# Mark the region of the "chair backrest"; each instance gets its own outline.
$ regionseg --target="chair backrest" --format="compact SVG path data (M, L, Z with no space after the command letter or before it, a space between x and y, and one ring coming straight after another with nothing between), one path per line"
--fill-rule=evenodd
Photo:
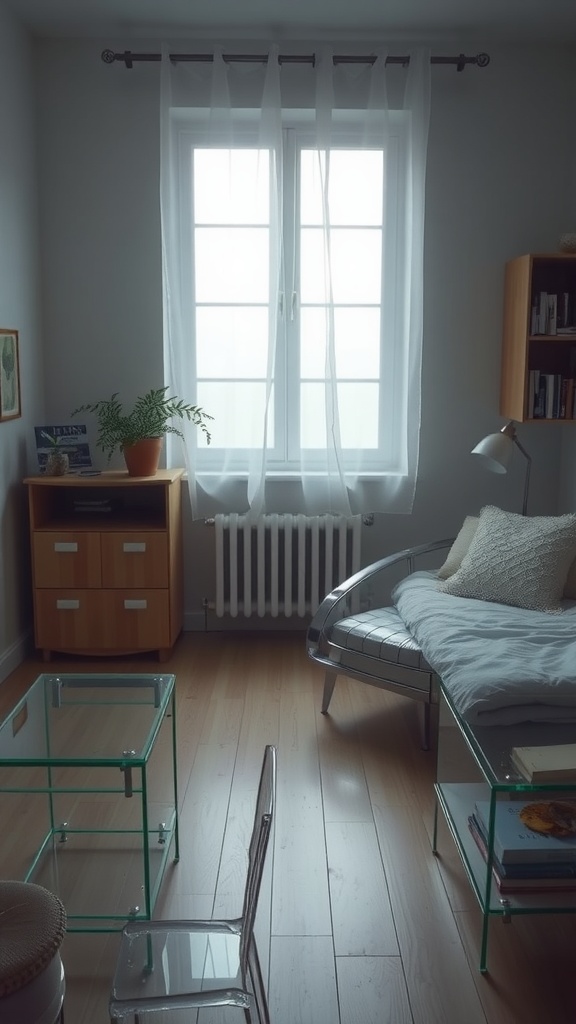
M276 785L276 748L272 745L266 745L264 754L257 795L254 823L248 853L248 867L242 914L243 922L240 955L244 971L247 966L247 959L253 931L267 848L272 826L274 810Z

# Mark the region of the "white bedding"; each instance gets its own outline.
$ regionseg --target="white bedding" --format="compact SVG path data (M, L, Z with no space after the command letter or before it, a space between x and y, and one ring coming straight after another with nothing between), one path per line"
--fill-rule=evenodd
M393 590L392 599L405 624L420 646L426 659L441 678L462 718L475 725L502 725L528 721L576 723L576 602L565 602L563 613L553 614L443 594L437 590L435 573L416 572L401 581Z

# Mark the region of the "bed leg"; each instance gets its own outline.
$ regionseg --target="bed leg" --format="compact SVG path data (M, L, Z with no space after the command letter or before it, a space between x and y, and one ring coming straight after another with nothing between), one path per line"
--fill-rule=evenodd
M419 704L419 712L421 732L421 745L423 750L429 750L435 747L436 743L439 720L439 705L426 702L428 703Z
M321 713L326 715L334 689L337 677L337 673L332 671L326 671L325 678L324 687L322 700Z

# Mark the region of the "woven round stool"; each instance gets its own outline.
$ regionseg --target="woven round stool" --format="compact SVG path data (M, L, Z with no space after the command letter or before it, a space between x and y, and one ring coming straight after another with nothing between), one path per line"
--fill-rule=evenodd
M39 885L15 881L0 881L0 1021L4 1024L51 1024L63 1019L63 1004L65 988L64 971L59 952L66 930L66 912L59 898Z

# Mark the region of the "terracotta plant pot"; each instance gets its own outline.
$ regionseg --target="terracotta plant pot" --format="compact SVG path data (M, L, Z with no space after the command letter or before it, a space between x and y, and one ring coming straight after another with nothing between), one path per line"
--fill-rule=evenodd
M123 446L123 452L129 476L146 477L154 476L157 472L163 441L163 437L145 438L133 444Z

